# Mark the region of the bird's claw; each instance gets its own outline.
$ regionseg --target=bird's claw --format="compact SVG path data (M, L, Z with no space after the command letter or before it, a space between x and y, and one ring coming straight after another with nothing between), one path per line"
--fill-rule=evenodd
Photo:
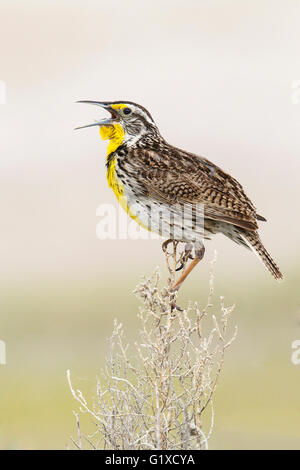
M169 240L165 240L162 244L162 248L163 252L167 253L165 252L167 252L168 245L172 242L174 241L171 239L167 239Z
M174 271L179 271L184 268L186 264L189 259L193 260L194 258L191 253L192 253L193 247L192 243L186 243L185 247L185 251L182 258L181 265Z
M183 268L185 264L185 263L182 262L180 266L174 270L177 272L180 271L182 268L183 270Z

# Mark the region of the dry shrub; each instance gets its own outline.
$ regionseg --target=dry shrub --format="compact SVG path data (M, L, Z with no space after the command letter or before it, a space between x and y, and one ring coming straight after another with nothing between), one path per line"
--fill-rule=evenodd
M173 267L169 265L170 277L168 287L160 288L160 276L158 270L149 278L144 277L134 292L141 299L142 305L138 314L140 329L139 341L130 348L124 340L123 325L115 320L111 338L109 352L101 378L97 381L96 400L91 406L80 391L73 388L69 370L67 374L70 388L73 395L80 405L80 411L91 415L96 426L94 434L83 437L95 449L135 450L144 449L207 449L214 425L213 397L223 365L225 353L236 336L237 328L230 335L228 331L228 323L233 307L225 307L222 297L218 315L213 313L214 277L213 272L214 260L211 264L208 299L204 308L200 308L197 302L182 310L175 309L176 295L170 287L175 275L175 268L179 261L176 257L177 244L174 244ZM73 441L78 448L83 448L79 416L76 412L78 435L77 442Z

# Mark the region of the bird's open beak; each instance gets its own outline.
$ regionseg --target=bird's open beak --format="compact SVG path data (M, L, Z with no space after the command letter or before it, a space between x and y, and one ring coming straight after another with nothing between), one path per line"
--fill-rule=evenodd
M111 116L110 118L103 119L94 123L82 126L76 127L75 130L84 128L88 127L99 126L103 126L112 125L117 119L118 121L118 117L115 111L111 108L110 103L106 102L89 101L85 100L79 100L81 101L77 101L77 103L84 103L96 105L101 107L105 109L110 112Z

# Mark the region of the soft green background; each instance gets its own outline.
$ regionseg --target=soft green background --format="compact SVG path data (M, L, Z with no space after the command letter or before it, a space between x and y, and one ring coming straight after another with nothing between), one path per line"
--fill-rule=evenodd
M7 343L7 365L0 365L0 449L29 449L64 448L77 433L72 409L78 410L66 383L66 370L70 368L75 386L93 396L97 375L102 367L115 316L123 322L129 343L138 336L137 311L139 301L131 294L142 273L149 274L164 263L159 240L99 240L96 236L96 208L102 203L117 205L114 196L107 187L105 172L105 146L93 128L74 133L72 129L102 116L93 108L73 104L76 99L109 100L125 99L138 102L149 109L166 139L174 145L204 155L240 181L259 210L269 221L259 228L263 241L285 275L285 281L278 285L265 270L255 256L220 236L208 243L205 259L186 283L180 294L180 303L195 299L203 306L207 300L209 262L217 248L215 307L221 294L228 304L237 304L231 325L238 324L238 337L228 353L215 398L215 428L209 448L281 448L300 449L300 367L291 363L292 341L300 339L299 244L299 202L300 107L296 81L300 79L299 31L299 2L292 0L165 0L157 2L84 0L0 1L0 78L7 84L7 102L0 106L0 196L1 211L0 278L0 339ZM88 420L83 420L83 431L93 429Z
M68 389L65 376L66 370L70 368L74 385L82 390L90 397L94 395L96 378L100 371L107 348L106 338L111 335L113 319L117 318L124 323L127 341L132 342L137 338L138 322L136 315L138 302L131 293L135 282L124 277L115 280L115 288L110 282L73 284L60 286L33 286L20 288L17 293L10 291L2 292L1 309L7 313L2 325L7 344L8 364L1 367L1 448L62 448L69 443L69 435L76 436L75 421L72 411L78 409ZM230 326L238 325L239 331L237 339L228 352L215 398L215 430L210 444L210 448L299 448L300 433L299 426L300 401L299 396L299 379L300 367L291 363L291 343L299 334L299 322L297 302L293 296L300 279L292 276L287 283L276 286L261 277L259 286L255 283L221 281L217 273L216 282L215 311L218 312L218 294L226 293L226 304L237 303ZM208 267L202 267L192 281L187 282L180 299L180 304L185 305L187 299L197 299L201 305L205 305L208 290L207 283ZM83 431L90 432L92 427L83 420Z

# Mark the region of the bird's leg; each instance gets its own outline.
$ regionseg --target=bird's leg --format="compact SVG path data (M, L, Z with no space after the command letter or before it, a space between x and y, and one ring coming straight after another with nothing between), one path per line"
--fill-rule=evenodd
M181 265L175 270L178 271L179 271L184 268L188 260L189 259L193 259L192 254L191 255L193 248L193 243L191 242L185 244L185 249L183 254L180 260L181 261Z
M167 267L170 275L169 284L170 286L174 283L175 279L175 274L176 266L180 261L181 263L182 259L178 260L177 259L177 247L178 243L177 241L172 239L167 239L169 240L165 240L162 244L162 249L165 255ZM176 295L176 291L171 290L170 295L170 303L171 311L172 313L175 309L176 310L182 311L183 309L176 304L176 300L175 299ZM172 242L173 244L173 253L169 253L168 251L168 247ZM173 259L173 265L172 267L169 258Z
M204 255L205 249L205 248L202 242L196 242L194 243L195 251L195 258L190 262L189 266L185 269L180 277L172 287L173 292L174 291L178 291L180 287L184 281L194 268L202 259Z

